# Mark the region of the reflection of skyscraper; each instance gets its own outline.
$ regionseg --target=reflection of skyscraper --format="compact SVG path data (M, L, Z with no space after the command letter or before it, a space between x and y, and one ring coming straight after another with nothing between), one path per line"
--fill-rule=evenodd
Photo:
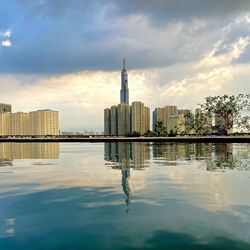
M130 168L137 169L141 169L145 167L147 167L146 166L145 162L150 159L150 148L149 144L141 142L135 142L131 143L123 142L119 142L115 143L105 143L105 155L104 157L106 161L115 162L120 164L112 165L112 168L123 169Z
M150 159L150 148L148 144L142 143L129 143L120 142L116 143L105 143L105 152L104 159L112 163L110 166L114 169L120 169L122 177L122 187L123 191L126 196L125 202L128 207L130 200L130 196L131 190L129 185L130 173L130 168L137 169L142 169L145 165L145 161ZM119 164L113 164L114 162Z
M121 105L123 103L129 104L129 97L128 80L128 76L126 68L126 62L124 58L123 61L123 67L121 73L121 84L120 97L120 101Z

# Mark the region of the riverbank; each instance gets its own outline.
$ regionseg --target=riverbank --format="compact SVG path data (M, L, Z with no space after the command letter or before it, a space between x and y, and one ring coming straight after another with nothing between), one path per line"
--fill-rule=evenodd
M67 138L63 137L59 138L0 138L0 142L17 142L15 143L22 142L47 142L45 143L52 142L91 142L95 143L102 142L171 142L190 143L194 142L201 143L222 143L226 142L235 143L250 143L250 136L193 136L180 136L178 137L102 137L76 138L78 137L71 138Z

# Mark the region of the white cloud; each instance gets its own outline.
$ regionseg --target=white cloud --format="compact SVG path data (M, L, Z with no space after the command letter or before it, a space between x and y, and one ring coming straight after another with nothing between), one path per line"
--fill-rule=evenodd
M9 38L11 35L11 30L6 30L6 31L2 33L2 36L5 38Z
M2 46L5 47L10 47L12 44L10 40L5 40L1 42Z

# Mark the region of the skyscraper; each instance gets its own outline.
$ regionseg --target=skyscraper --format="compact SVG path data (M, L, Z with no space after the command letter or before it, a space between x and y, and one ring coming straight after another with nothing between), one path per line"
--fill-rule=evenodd
M144 105L144 103L136 101L137 102L133 102L131 106L131 132L138 132L142 134L143 134L149 130L150 126L150 109Z
M123 103L118 105L118 136L124 136L130 133L130 108L129 104Z
M126 68L126 62L124 58L123 60L123 67L121 73L121 82L120 99L120 103L125 103L129 104L129 97L128 80L128 76Z

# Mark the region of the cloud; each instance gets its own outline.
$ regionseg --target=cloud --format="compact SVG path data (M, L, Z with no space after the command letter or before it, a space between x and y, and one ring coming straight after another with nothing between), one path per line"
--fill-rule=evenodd
M2 46L5 47L10 47L12 44L10 40L5 40L1 42Z
M0 50L0 71L4 73L47 74L61 74L86 70L116 70L120 68L121 57L129 57L130 69L161 68L175 64L194 61L203 56L203 53L210 49L221 34L221 29L233 20L235 15L248 16L245 12L250 2L241 0L236 2L231 0L213 1L198 0L187 1L181 0L175 1L157 0L159 1L138 0L126 2L108 0L104 1L76 0L67 1L63 0L43 1L36 1L26 0L21 2L13 0L0 4L0 30L5 30L5 34L12 37L11 42L15 44L10 50ZM11 33L6 31L11 29Z

